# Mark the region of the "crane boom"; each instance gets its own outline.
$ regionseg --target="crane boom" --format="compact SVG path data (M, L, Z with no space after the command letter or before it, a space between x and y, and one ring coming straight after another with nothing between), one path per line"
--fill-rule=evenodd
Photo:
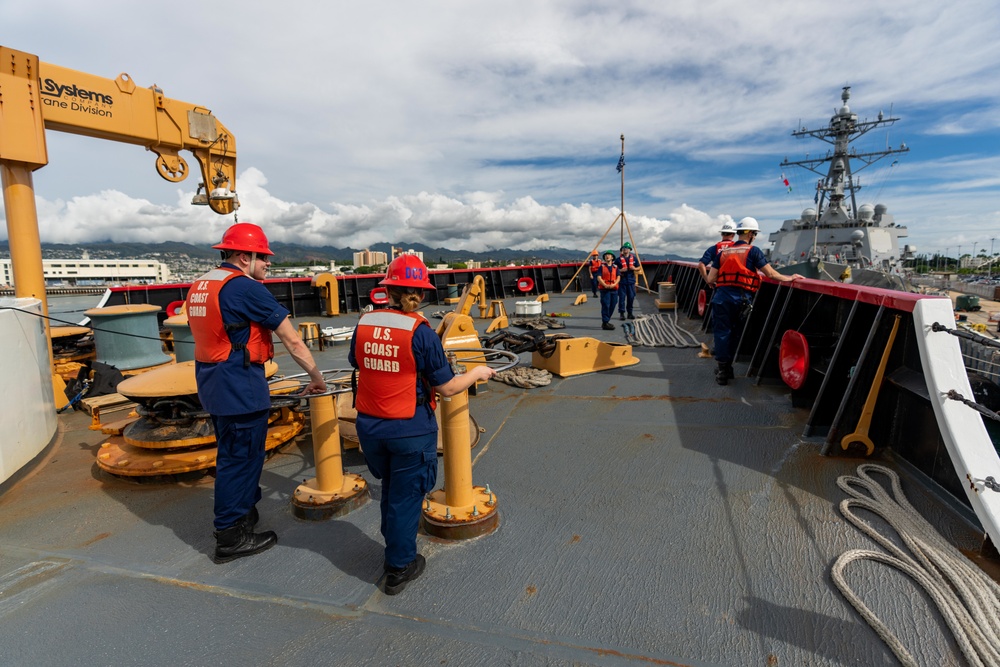
M235 192L236 145L234 136L204 107L167 98L159 87L139 88L127 73L108 79L41 62L36 55L0 46L0 174L16 296L40 299L44 316L48 314L32 172L48 164L45 130L52 130L142 146L156 154L155 169L162 178L175 183L188 178L188 164L178 152L185 149L194 155L199 165L202 179L192 204L205 204L218 214L231 214L240 206Z

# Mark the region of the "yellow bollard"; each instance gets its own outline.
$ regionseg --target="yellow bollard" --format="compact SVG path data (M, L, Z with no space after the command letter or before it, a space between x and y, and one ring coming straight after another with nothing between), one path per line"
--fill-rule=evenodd
M364 504L368 497L367 481L360 475L345 472L343 465L336 400L334 394L311 399L310 411L312 427L312 439L316 470L316 477L305 481L295 491L292 498L293 512L299 518L310 520L324 520L343 515Z
M488 487L473 486L470 432L469 398L467 390L459 394L441 399L442 432L445 481L443 489L435 490L425 498L422 516L423 527L427 533L445 539L465 539L489 533L496 528L499 519L497 497Z

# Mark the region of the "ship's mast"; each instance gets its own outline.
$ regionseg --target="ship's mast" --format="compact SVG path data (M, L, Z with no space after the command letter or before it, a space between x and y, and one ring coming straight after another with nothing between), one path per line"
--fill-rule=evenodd
M858 153L850 149L850 142L876 128L894 124L899 118L885 118L881 111L875 121L858 121L857 114L852 113L847 104L850 97L850 86L845 86L842 93L843 106L831 119L828 127L816 130L803 128L791 134L797 137L810 136L832 144L835 148L823 158L790 161L786 158L781 164L782 167L795 166L802 167L822 177L817 184L817 214L818 220L828 210L833 218L840 210L845 219L857 219L856 191L861 189L861 185L855 181L852 160L860 160L865 165L856 170L859 172L879 160L889 155L908 152L908 148L904 143L895 149L887 146L886 150L867 153ZM825 174L818 168L825 163L830 163ZM845 210L845 201L848 194L850 198L849 210Z

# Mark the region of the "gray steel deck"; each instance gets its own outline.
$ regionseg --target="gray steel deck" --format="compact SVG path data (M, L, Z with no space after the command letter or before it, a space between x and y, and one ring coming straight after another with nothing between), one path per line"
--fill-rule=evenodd
M892 665L896 659L830 583L829 566L844 550L874 546L839 516L837 476L854 472L859 460L820 457L820 444L799 437L808 412L792 408L781 387L758 387L739 377L726 388L714 385L711 360L697 358L696 349L636 348L637 366L566 379L529 391L491 381L489 391L471 399L471 412L485 432L473 453L475 483L489 483L500 501L500 526L492 535L451 544L421 535L417 544L428 560L427 572L398 596L386 597L373 586L382 568L377 484L355 450L345 454L347 468L368 478L373 500L345 517L315 524L295 519L288 500L299 481L314 474L308 433L287 446L265 464L260 528L277 530L280 544L264 554L220 566L211 563L212 478L167 485L130 483L99 472L93 461L103 437L82 412L62 416L58 439L31 471L0 494L0 663L7 665L770 665ZM852 580L924 665L961 665L939 619L901 575L861 563L850 569ZM964 548L976 547L976 532L921 485L903 477L911 497ZM571 312L566 332L621 342L621 333L601 331L597 300L573 308L572 297L553 296L546 310ZM325 368L345 365L346 345L317 354ZM320 321L342 327L355 324L356 314ZM639 295L639 311L654 312L652 296ZM290 373L298 370L280 347L279 364Z

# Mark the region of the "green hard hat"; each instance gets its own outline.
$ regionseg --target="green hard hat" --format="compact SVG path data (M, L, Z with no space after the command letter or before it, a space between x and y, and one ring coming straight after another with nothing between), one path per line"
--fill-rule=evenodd
M633 248L630 242L625 242L621 247L621 249L633 249Z
M611 255L613 257L615 256L615 252L613 250L607 249L609 250L605 250L602 254L602 258L603 257L607 255Z

